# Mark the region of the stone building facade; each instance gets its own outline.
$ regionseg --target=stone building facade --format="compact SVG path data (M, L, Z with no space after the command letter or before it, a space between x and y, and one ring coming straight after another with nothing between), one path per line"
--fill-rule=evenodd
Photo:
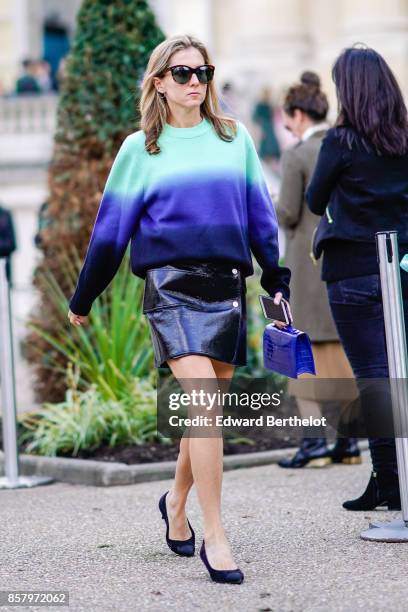
M329 91L333 94L330 78L330 68L335 57L344 46L357 42L364 42L380 51L391 64L405 92L408 88L408 0L271 0L149 0L166 35L189 32L200 37L208 44L217 66L217 74L220 80L231 80L251 98L265 82L279 90L297 77L301 69L313 68L320 72ZM81 0L0 0L0 82L6 90L11 87L18 73L20 61L27 56L41 56L42 30L45 20L53 16L66 26L68 32L72 34Z

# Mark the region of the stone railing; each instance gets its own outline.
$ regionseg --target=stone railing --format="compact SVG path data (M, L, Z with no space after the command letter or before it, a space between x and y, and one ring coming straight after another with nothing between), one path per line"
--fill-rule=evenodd
M59 96L50 94L51 95L29 96L17 96L0 98L0 134L19 134L53 132L55 128L56 110Z
M12 166L30 164L47 164L51 156L53 139L56 122L56 115L58 100L58 95L49 95L15 96L0 98L0 166Z

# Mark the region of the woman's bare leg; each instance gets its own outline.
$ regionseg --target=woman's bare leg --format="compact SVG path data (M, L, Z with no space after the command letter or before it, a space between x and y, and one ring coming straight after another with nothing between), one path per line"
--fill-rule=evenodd
M190 538L192 534L188 526L185 509L188 494L193 484L193 476L191 468L189 448L189 438L183 437L180 442L179 452L176 465L175 478L172 486L166 498L166 504L169 521L169 538L177 540L186 540Z
M191 532L188 526L185 509L188 494L194 482L191 466L189 444L190 446L190 437L183 437L180 442L179 453L176 465L175 478L172 486L166 498L166 505L168 513L169 523L169 539L184 540L191 537ZM182 358L168 360L168 364L176 378L182 379L206 377L207 369L201 369L201 365L196 363L195 356L187 356ZM187 362L187 366L183 365L185 359L193 359L191 366ZM180 368L180 359L183 359L182 368ZM188 393L191 389L188 387L184 389ZM186 387L185 381L181 381L185 384L181 386Z
M300 415L303 418L308 418L312 416L314 418L321 418L322 414L320 406L320 403L314 400L307 399L301 398L296 398L296 400Z
M221 514L221 494L223 470L223 440L221 435L205 437L189 437L189 450L191 470L196 488L201 509L203 514L204 534L208 559L211 565L217 569L231 569L236 567L222 523ZM198 355L189 355L184 357L168 360L168 364L176 378L182 381L182 387L188 388L188 379L192 380L191 388L195 387L193 379L199 379L202 386L202 379L208 379L208 389L216 390L217 377L231 379L233 374L234 366ZM180 463L180 471L186 481L186 471Z
M227 379L231 382L234 372L235 366L231 364L220 361L219 360L211 359L211 362L214 369L216 375L218 379L222 378L223 379Z

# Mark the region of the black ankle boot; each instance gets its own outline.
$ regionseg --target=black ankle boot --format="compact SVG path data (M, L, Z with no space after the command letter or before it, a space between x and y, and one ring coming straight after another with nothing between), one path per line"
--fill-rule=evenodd
M298 450L292 458L286 458L279 461L278 466L285 468L301 468L307 465L314 467L322 467L331 463L331 461L325 438L304 438Z
M360 497L343 503L343 507L348 510L357 511L364 511L373 510L378 506L387 506L389 510L401 510L401 502L399 488L398 476L395 472L389 471L382 472L372 472L369 482L365 491Z
M352 464L361 464L362 462L361 455L356 438L337 438L335 445L330 451L330 456L333 463Z

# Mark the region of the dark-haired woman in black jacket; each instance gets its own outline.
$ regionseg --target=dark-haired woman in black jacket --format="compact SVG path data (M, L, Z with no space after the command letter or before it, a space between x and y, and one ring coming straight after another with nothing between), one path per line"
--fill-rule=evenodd
M408 125L407 112L399 86L391 70L382 57L372 49L354 47L344 50L335 63L332 72L339 103L339 116L335 127L328 131L322 143L316 167L306 194L307 201L311 211L322 216L316 236L314 247L315 256L319 257L323 251L322 279L326 281L331 309L342 342L357 379L389 377L379 271L376 250L375 234L379 231L397 230L401 257L407 251L408 239ZM343 506L350 510L370 510L380 505L393 509L401 508L395 445L393 438L369 438L373 470L367 489L359 498L345 502ZM403 273L401 277L405 317L408 322L408 275Z

